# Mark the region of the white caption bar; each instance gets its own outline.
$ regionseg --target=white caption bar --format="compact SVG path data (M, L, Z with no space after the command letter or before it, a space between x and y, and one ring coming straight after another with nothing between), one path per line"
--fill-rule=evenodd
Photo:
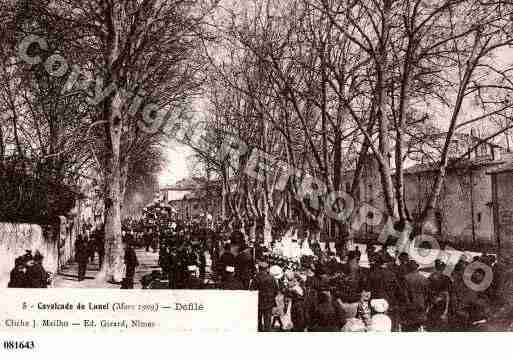
M83 332L101 334L135 333L198 332L257 332L257 292L245 291L183 290L105 290L57 289L33 290L7 289L0 292L0 332L24 333L39 332Z

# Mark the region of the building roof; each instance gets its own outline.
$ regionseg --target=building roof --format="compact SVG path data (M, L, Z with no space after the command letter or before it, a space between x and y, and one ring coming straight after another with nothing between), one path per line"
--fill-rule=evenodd
M513 172L513 163L507 163L498 168L492 170L486 173L489 174L498 174L508 172Z
M497 166L504 164L504 161L500 160L493 160L487 157L482 158L468 159L463 159L451 164L450 160L447 169L475 169L484 167ZM438 165L431 163L429 164L420 164L414 165L405 169L404 172L406 174L415 174L427 172L432 172L438 170Z
M166 190L171 191L189 191L194 190L204 185L206 181L205 179L194 177L190 177L192 178L185 178L178 181L172 185L168 186L165 187L161 189L162 191Z
M475 143L483 142L483 144L486 144L496 148L503 148L505 147L493 141L495 140L486 140L481 136L475 135L471 129L470 133L457 132L452 135L452 140L466 140L470 142ZM423 129L423 131L427 131L427 134L424 135L424 139L427 138L433 140L442 139L444 142L447 136L447 131L444 131L434 126L420 126L422 127L417 126L417 128Z

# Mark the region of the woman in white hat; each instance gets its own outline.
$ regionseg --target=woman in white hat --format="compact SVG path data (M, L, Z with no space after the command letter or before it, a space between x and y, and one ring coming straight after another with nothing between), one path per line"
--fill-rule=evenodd
M391 332L392 328L392 322L390 318L386 313L389 307L388 302L384 299L372 299L371 302L371 308L375 313L371 319L370 331L375 332Z
M272 265L274 266L271 266L269 271L270 273L276 281L280 281L283 277L284 274L282 269L281 267L277 265Z
M269 272L273 278L279 291L276 296L275 305L272 310L272 314L271 327L274 328L278 327L279 329L283 329L283 325L282 318L285 314L285 297L282 292L282 285L281 281L284 275L284 273L281 267L277 265L272 265L269 270Z

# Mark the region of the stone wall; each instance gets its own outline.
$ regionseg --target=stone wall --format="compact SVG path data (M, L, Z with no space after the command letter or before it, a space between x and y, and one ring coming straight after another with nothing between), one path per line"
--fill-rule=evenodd
M496 202L497 219L495 224L497 224L496 233L497 239L500 241L501 247L513 247L513 176L513 172L505 172L494 175L496 176L497 195ZM513 257L513 250L512 255Z
M493 214L490 205L492 198L490 177L486 173L489 167L482 167L471 171L459 171L449 170L446 176L440 197L438 209L441 221L441 234L444 239L457 244L470 244L474 242L483 243L493 243ZM432 171L405 175L405 184L406 204L413 217L417 217L423 210L432 188L436 176Z

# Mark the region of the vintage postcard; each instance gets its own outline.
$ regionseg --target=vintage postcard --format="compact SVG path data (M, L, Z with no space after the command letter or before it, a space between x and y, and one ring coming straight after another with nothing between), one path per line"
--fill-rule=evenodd
M196 0L0 0L0 297L0 351L30 350L30 342L8 340L9 336L72 333L89 335L292 332L356 332L367 333L512 331L513 325L513 9L512 1L438 0Z

